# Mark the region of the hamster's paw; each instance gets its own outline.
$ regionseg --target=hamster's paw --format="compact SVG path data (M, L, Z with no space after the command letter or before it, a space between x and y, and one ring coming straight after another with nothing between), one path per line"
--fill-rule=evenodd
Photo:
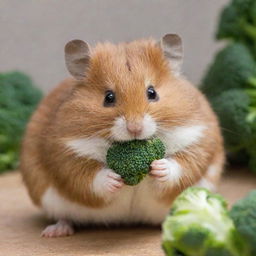
M43 237L49 238L58 237L69 236L74 234L74 230L72 226L71 222L64 220L60 220L55 224L47 226L42 232L41 235Z
M104 195L107 193L112 193L116 192L122 188L124 184L119 174L117 174L110 169L101 169L97 174L93 182L94 191L99 194Z
M158 160L154 160L151 164L151 168L150 175L154 177L157 181L164 182L170 181L173 182L178 182L180 178L182 173L180 164L175 160L173 159L162 159Z

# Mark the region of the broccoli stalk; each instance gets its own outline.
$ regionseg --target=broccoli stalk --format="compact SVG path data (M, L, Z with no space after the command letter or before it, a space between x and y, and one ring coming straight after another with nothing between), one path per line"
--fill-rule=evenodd
M164 145L160 139L156 138L152 138L147 140L136 140L121 142L115 142L108 150L106 158L108 167L112 169L117 173L121 175L124 180L125 184L130 185L136 185L146 176L150 169L150 165L154 160L163 158L165 153L165 149Z
M235 228L233 223L228 214L227 205L226 201L219 195L213 194L206 189L193 187L186 190L175 199L170 213L166 218L163 224L163 241L162 245L166 255L171 256L183 255L184 256L248 256L247 251L247 246Z

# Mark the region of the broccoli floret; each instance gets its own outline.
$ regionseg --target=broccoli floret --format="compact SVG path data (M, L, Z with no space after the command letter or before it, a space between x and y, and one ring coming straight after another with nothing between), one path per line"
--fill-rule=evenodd
M220 16L220 19L216 36L218 40L219 39L232 39L241 42L245 43L253 49L256 38L256 16L255 18L256 10L256 5L255 0L232 0L223 10Z
M8 169L12 169L16 167L18 159L18 155L19 147L21 139L23 133L27 122L31 114L35 108L42 96L41 91L35 87L30 78L26 75L22 73L18 72L11 72L7 73L0 74L0 172L4 171Z
M215 112L217 113L225 140L226 149L231 152L242 152L249 156L250 168L256 169L254 166L256 154L255 149L255 140L252 139L254 126L256 128L256 95L255 62L250 52L246 46L239 43L233 43L218 53L213 63L210 67L202 83L202 91L208 98ZM237 153L236 158L239 158L240 153Z
M112 169L117 173L121 175L124 180L125 184L130 185L135 185L139 183L146 175L149 171L150 165L154 160L163 158L165 153L165 149L164 145L160 139L156 138L152 138L147 140L135 140L123 142L116 142L112 144L107 153L106 159L108 167Z
M223 91L218 97L213 98L211 101L212 106L214 110L217 114L219 118L220 124L225 141L226 148L231 151L238 151L246 147L246 145L250 142L251 138L252 132L251 128L246 120L249 112L249 108L250 100L248 95L243 90L235 89Z
M256 0L232 0L223 10L220 17L217 35L217 39L231 39L229 44L216 55L215 59L209 68L202 82L202 91L208 98L219 116L224 135L226 148L236 157L247 163L251 169L256 171L256 136L253 135L256 131L256 67L255 63L256 57ZM241 96L237 90L233 98L233 89L239 89Z
M250 255L256 255L256 190L254 190L251 192L244 198L235 203L230 212L230 215L233 220L236 227L238 231L242 236L248 243L249 244L252 251Z
M202 82L202 90L208 98L211 98L217 96L222 92L229 89L236 88L245 88L253 79L255 75L255 64L254 60L249 51L247 47L241 44L236 43L228 46L222 50L216 55L215 59L209 68Z
M256 137L256 121L254 118L252 122L248 119L253 112L251 112L251 105L254 104L251 97L245 90L239 89L232 89L221 92L219 96L210 99L212 107L218 116L220 124L225 141L225 146L228 151L232 153L231 156L230 161L234 163L240 160L245 164L249 164L250 169L256 172L256 143L255 145Z
M223 10L220 16L220 20L218 30L216 35L217 39L230 38L240 39L244 35L241 35L241 29L239 19L237 19L238 15L238 10L232 5L227 5Z
M170 213L166 218L163 224L163 243L162 245L166 255L171 256L179 255L190 256L239 256L245 255L246 246L236 230L233 223L228 214L227 205L226 201L219 195L210 193L207 189L191 187L186 190L178 196L174 202Z

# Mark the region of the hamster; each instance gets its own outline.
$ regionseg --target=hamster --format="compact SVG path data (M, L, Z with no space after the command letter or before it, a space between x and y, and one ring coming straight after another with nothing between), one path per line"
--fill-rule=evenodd
M41 235L45 237L67 236L74 233L74 223L115 224L126 224L139 223L158 225L163 221L175 197L187 187L197 185L214 190L222 172L224 161L223 141L217 119L205 97L180 74L183 55L182 39L176 34L167 34L158 42L151 40L139 40L128 43L113 44L109 43L97 44L93 49L82 40L73 40L65 45L65 59L67 68L73 77L65 80L43 99L28 124L22 146L20 166L24 181L33 202L43 210L49 218L57 222L45 228ZM136 186L126 186L121 177L106 166L106 153L112 142L137 139L141 140L156 136L164 142L166 149L165 157L152 162L149 174Z

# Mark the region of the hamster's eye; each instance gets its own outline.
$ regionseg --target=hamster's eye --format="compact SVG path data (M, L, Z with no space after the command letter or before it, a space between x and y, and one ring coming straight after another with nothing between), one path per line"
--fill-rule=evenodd
M157 101L159 98L157 93L152 85L150 85L147 89L147 97L149 101Z
M102 104L106 107L110 107L114 106L116 100L115 93L113 91L109 90L107 91L106 91L104 100L104 104Z

